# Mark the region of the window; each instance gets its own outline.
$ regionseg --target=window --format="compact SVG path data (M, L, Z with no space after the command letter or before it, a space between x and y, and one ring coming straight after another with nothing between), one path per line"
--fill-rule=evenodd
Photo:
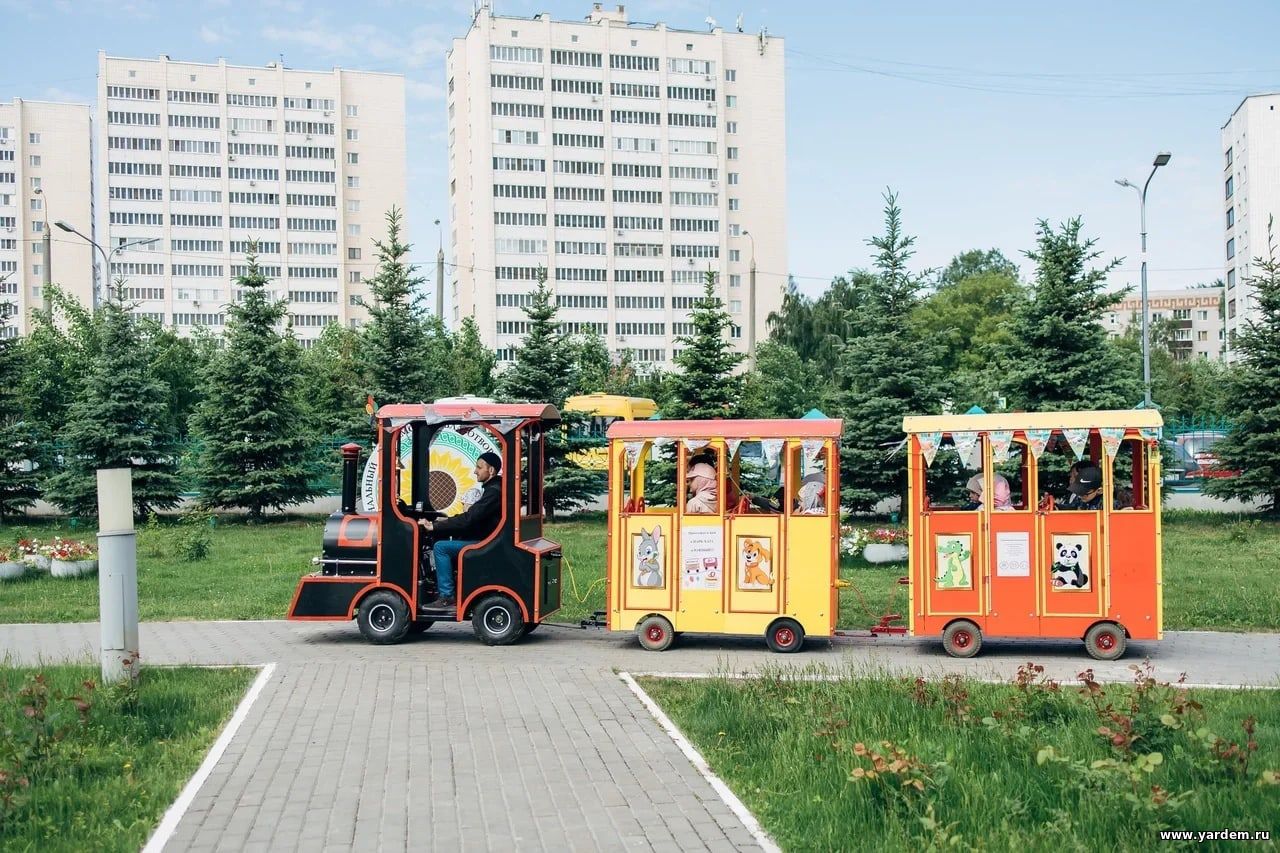
M660 178L662 174L662 169L661 165L614 163L612 167L612 174L616 177L627 177Z
M930 510L959 511L975 511L978 507L969 490L973 477L981 474L981 462L985 437L970 436L977 439L976 443L965 442L957 447L956 436L944 434L932 464L924 468L925 493Z
M280 227L280 219L276 217L232 216L228 218L230 227L234 229L245 229L254 230L258 229L275 230Z
M666 334L666 327L665 323L647 323L625 322L616 324L616 334L623 336L662 336Z
M159 100L159 90L149 88L118 86L108 86L107 97L111 98L141 100Z
M170 176L177 177L216 178L222 177L222 166L215 166L180 164L170 164ZM158 170L154 173L159 175L159 164L119 164L136 166L143 165L154 165Z
M582 268L565 268L557 267L555 278L558 281L585 281L606 282L606 270L602 269Z
M674 205L689 206L718 206L718 194L707 192L671 192L671 202ZM660 195L657 201L661 201Z
M787 481L789 485L786 502L786 509L790 514L808 516L827 515L830 506L838 503L838 494L834 495L828 485L828 449L825 442L815 455L807 451L801 442L789 441L786 448Z
M346 184L347 188L360 188L360 178L357 176L347 176L346 180Z
M633 152L656 153L658 150L658 140L654 138L622 137L614 137L614 149L620 151Z
M324 170L307 170L287 169L286 174L286 180L290 182L317 183L332 184L335 179L335 172ZM279 173L277 169L238 169L232 168L231 177L242 177L257 180L278 180Z
M29 132L28 137L28 144L41 144L41 134L38 132ZM157 121L152 123L158 123L158 114L148 114L157 116Z
M719 232L719 220L713 219L692 219L674 218L670 220L670 227L672 231L693 232Z
M644 190L624 190L614 189L613 194L613 201L619 203L656 204L662 204L662 191ZM695 195L689 194L672 193L673 203L677 203L675 197L681 195Z
M672 257L681 258L719 258L719 245L683 244L672 244L671 251ZM702 282L704 277L699 273L695 281Z
M1225 168L1229 169L1233 163L1233 149L1229 147L1225 153Z
M1207 330L1199 330L1197 333L1197 341L1208 341L1208 334Z
M742 283L742 278L740 274L730 274L729 279L729 286L732 288L740 287Z
M670 178L675 179L710 180L717 180L718 174L718 169L711 167L670 166Z
M354 284L361 283L361 272L352 270L348 274L348 282Z
M277 104L277 96L271 95L239 94L231 93L227 95L227 103L230 105L245 106L268 107L275 107Z
M736 69L725 69L725 78L726 82L736 82Z
M662 310L665 306L665 297L659 296L618 296L615 300L615 306L620 309L653 310Z
M731 108L737 106L738 99L736 95L726 95L726 106Z
M40 167L40 154L32 154L27 156L27 162L33 166Z
M1113 461L1113 492L1112 507L1113 511L1138 510L1148 510L1152 505L1150 491L1150 479L1147 461L1146 442L1139 438L1129 438L1122 441Z
M1230 199L1233 195L1233 177L1227 177L1225 184L1225 198Z
M494 134L494 141L497 143L520 144L536 145L539 144L539 132L527 130L511 130L495 129Z
M1236 270L1234 268L1227 270L1227 289L1233 289L1236 282Z
M1226 216L1226 227L1229 228L1234 225L1235 218L1234 213L1234 207L1232 207L1227 209Z
M359 152L347 152L346 157L346 161L348 165L359 165Z
M167 117L169 127L216 129L220 127L220 120L218 116L171 114Z
M537 104L500 102L491 102L491 114L497 116L506 116L536 118L541 118L545 115L543 105Z
M739 159L739 149L736 147L728 147L726 157L730 160L735 160Z
M30 209L34 211L43 210L43 203L42 199L37 198L33 198L30 202Z
M537 199L546 199L546 186L531 185L494 184L493 189L493 197Z
M710 114L668 113L668 122L669 126L681 127L695 127L714 128L717 126L715 114Z
M357 223L352 223L347 225L347 236L360 236L361 232L361 226Z
M229 127L233 134L237 134L242 131L249 132L274 132L275 128L275 121L271 119L249 118L239 118L233 117L229 119Z
M583 161L557 160L553 163L554 172L564 174L601 175L603 171L603 163L596 161Z
M279 146L274 144L230 142L228 146L228 152L233 155L243 155L256 156L277 157L279 152Z
M347 141L359 141L359 129L348 128L345 132L345 137Z
M680 73L710 75L715 75L715 63L708 60L682 59L671 58L668 62L669 71L673 73Z
M1229 260L1235 256L1235 238L1230 238L1226 244L1226 256Z
M614 243L614 257L662 257L664 253L664 245L660 243ZM663 279L659 278L655 280L661 281Z
M1229 319L1236 317L1236 311L1237 303L1235 299L1228 300L1227 311L1227 315Z
M540 239L498 238L494 240L495 252L501 254L545 254L547 249L547 241Z
M740 173L734 172L728 172L728 181L729 185L739 185L740 181Z
M41 189L42 185L42 178L33 176L29 179L32 190Z
M606 227L606 218L602 215L564 214L555 214L554 225L560 227L602 229Z
M156 138L119 137L112 136L108 138L108 149L131 150L140 150L157 151L161 150L161 140Z
M728 236L733 237L741 236L742 232L740 224L730 224L728 227Z
M533 91L542 91L544 82L542 76L528 76L505 74L490 74L491 88L500 88Z
M616 229L631 230L651 230L655 231L662 230L662 219L657 217L616 216L613 219L613 227Z
M553 133L553 144L557 146L571 147L604 148L604 136L577 134Z
M661 114L657 112L626 110L611 110L611 121L615 123L626 124L661 125Z
M558 254L571 254L604 255L606 243L600 242L563 241L555 241L555 249Z
M586 295L556 294L556 307L564 308L605 309L607 305L607 297L603 295Z
M651 84L627 83L611 82L610 94L617 97L656 99L660 97L660 86Z
M738 131L738 123L735 121L727 121L726 124L726 133L732 134L736 134Z
M659 57L616 54L610 54L610 67L614 69L641 71L659 71Z
M578 94L599 95L603 94L603 84L599 81L590 81L552 78L552 92ZM530 78L538 81L537 89L541 89L542 78Z
M649 270L615 269L614 274L614 281L626 283L662 283L664 279L664 270ZM632 332L637 334L640 332Z
M740 199L734 198L728 199L728 210L732 211L736 211L740 210Z
M716 90L712 88L668 86L667 91L668 99L703 101L713 105L716 100Z
M557 65L602 68L602 55L598 53L579 51L571 51L552 49L551 54L551 64Z
M494 223L500 225L541 226L546 226L546 213L530 213L516 212L494 211Z
M221 149L221 143L213 140L192 140L170 139L170 150L177 153L218 154Z
M716 145L715 141L699 140L690 140L670 139L670 153L677 154L709 154L714 155L716 151ZM736 149L728 149L732 151Z

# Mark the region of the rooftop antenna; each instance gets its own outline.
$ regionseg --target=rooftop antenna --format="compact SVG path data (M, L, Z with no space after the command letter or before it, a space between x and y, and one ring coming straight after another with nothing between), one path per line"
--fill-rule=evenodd
M760 55L763 55L765 51L768 37L767 26L761 29L759 36L759 51Z
M743 13L740 12L736 20L736 28L737 32L742 33L743 31Z
M710 29L715 29L718 25L716 21L712 16L708 15L705 20L705 22Z

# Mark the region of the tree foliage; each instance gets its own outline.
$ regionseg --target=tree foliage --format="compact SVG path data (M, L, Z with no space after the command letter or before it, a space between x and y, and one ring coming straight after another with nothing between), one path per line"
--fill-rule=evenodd
M453 395L472 395L486 397L494 392L494 373L497 361L495 353L483 344L478 327L473 317L464 317L452 339L450 363L452 367L453 384L451 390Z
M796 418L822 403L822 380L812 362L807 363L788 345L768 340L760 343L755 350L752 368L742 377L741 416L749 418Z
M35 472L28 463L33 457L36 447L36 434L21 397L21 381L24 373L23 350L18 340L7 336L6 332L17 306L4 301L0 306L0 519L20 513L33 504L38 492Z
M937 287L939 291L973 278L983 276L991 276L1017 282L1019 275L1018 267L999 250L994 248L983 251L976 249L965 251L955 256L948 265L937 274Z
M733 372L744 358L729 341L731 321L716 291L716 274L709 269L705 275L703 297L691 312L690 319L693 330L692 335L676 337L681 349L674 359L677 369L672 375L672 396L663 412L665 418L695 420L737 417L740 391L740 379Z

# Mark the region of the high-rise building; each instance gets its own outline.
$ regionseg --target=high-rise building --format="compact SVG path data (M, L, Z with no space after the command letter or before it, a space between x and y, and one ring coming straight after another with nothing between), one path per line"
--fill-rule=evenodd
M1217 288L1190 288L1181 290L1151 291L1148 295L1148 311L1152 324L1163 323L1170 336L1168 347L1175 360L1210 359L1219 360L1223 358L1225 339L1224 315L1222 309L1223 291ZM1130 294L1109 310L1102 321L1110 337L1119 337L1125 334L1131 326L1140 327L1141 309L1140 295Z
M483 3L465 37L454 40L447 59L452 257L456 263L449 322L474 315L485 340L507 361L527 328L525 313L539 267L546 268L565 331L599 330L613 351L629 350L638 362L669 364L678 346L675 337L692 332L688 313L701 296L705 272L712 270L733 323L732 338L744 351L765 334L766 316L779 308L786 279L785 77L783 40L769 35L725 31L716 24L701 32L630 22L622 6L607 12L598 2L583 22L497 16Z
M399 75L334 69L328 72L287 69L277 63L259 67L112 57L99 53L97 145L98 239L112 255L110 279L126 278L126 297L139 305L135 310L184 331L198 325L218 330L225 322L224 306L236 297L233 279L243 271L250 241L256 241L258 260L276 297L289 299L292 326L305 344L333 322L357 327L366 315L357 298L368 295L364 281L375 268L372 241L385 235L385 211L406 206L405 80ZM154 237L155 242L118 249Z
M0 103L0 303L8 303L16 309L2 333L10 336L25 333L29 325L31 309L43 307L45 274L70 294L88 305L91 299L93 250L88 242L54 228L51 234L52 269L44 254L46 229L59 219L78 221L91 237L93 211L90 108L86 105L13 99L12 103Z
M1257 273L1254 258L1268 256L1268 228L1270 218L1280 212L1280 109L1280 93L1246 96L1223 127L1221 137L1224 160L1223 199L1227 343L1226 356L1231 361L1235 356L1234 340L1249 319L1257 318L1257 309L1249 279Z

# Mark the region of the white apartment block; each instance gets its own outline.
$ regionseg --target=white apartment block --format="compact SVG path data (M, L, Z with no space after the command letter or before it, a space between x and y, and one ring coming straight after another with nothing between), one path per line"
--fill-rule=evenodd
M47 273L67 292L89 305L92 290L92 246L76 236L54 229L50 246L53 266L46 270L44 229L59 219L78 220L90 236L92 224L91 112L87 105L18 100L0 104L0 303L8 303L14 312L2 334L13 336L27 332L31 309L43 307L43 282Z
M1152 324L1163 321L1173 325L1172 355L1178 360L1205 359L1222 359L1225 345L1225 331L1223 306L1223 291L1216 288L1192 288L1180 290L1148 292L1148 308ZM1104 317L1105 329L1111 337L1121 337L1132 326L1139 326L1141 314L1141 299L1139 294L1129 294Z
M455 39L447 58L452 255L456 264L450 324L473 314L487 343L506 361L526 330L526 314L537 268L545 266L565 331L600 330L612 351L629 350L638 362L666 365L676 355L676 336L692 333L688 313L702 293L705 271L717 272L719 292L734 322L732 338L744 351L765 334L767 315L779 308L787 276L784 41L774 37L713 29L697 32L629 21L623 6L608 12L598 3L583 22L553 21L545 13L531 19L497 16L483 3L465 38ZM757 272L752 324L751 264L754 255Z
M1227 359L1234 359L1233 340L1249 320L1257 318L1257 310L1248 278L1258 274L1254 260L1268 255L1267 229L1269 217L1277 215L1276 238L1280 242L1280 93L1253 95L1244 99L1223 127L1221 137L1224 160L1223 191L1227 342Z
M218 332L225 323L225 306L237 297L233 281L244 269L249 240L257 242L258 260L275 298L288 298L290 322L304 346L332 322L357 327L367 314L356 302L369 294L364 282L374 271L373 240L386 236L384 214L394 205L404 211L406 196L405 82L400 75L334 69L328 72L287 69L276 63L257 67L112 57L99 53L97 167L99 241L109 250L154 237L156 242L120 250L112 256L109 277L127 279L126 298L138 304L135 310L184 332L201 325Z

